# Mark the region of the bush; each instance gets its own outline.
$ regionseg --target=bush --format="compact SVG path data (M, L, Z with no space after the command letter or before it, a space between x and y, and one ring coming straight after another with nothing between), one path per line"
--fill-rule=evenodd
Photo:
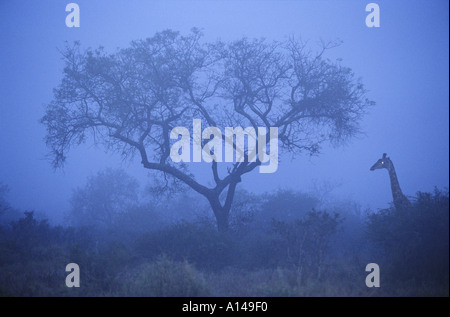
M309 212L301 219L291 222L287 222L274 220L273 225L274 231L278 233L283 239L285 243L284 248L285 248L288 260L299 273L299 279L302 280L313 275L319 280L322 276L324 265L324 261L326 253L330 244L331 237L336 233L340 220L338 214L331 215L325 211L317 211L314 209Z
M367 235L382 252L385 270L389 275L391 280L401 281L405 283L435 285L435 290L442 289L448 293L449 269L449 193L436 190L433 194L419 192L412 208L401 210L390 208L373 214L369 216Z
M231 235L218 232L216 228L212 225L183 222L169 226L160 230L146 234L137 240L137 253L141 254L146 258L154 259L156 257L165 254L173 260L181 261L186 260L202 269L215 270L234 264L239 257L237 242Z

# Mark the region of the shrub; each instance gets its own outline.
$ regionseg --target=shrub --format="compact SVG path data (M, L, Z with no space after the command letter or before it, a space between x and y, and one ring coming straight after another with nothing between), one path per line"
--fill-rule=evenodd
M390 274L391 280L399 280L405 283L434 284L436 289L446 290L448 295L449 267L449 194L436 190L433 194L419 192L412 208L401 210L390 208L370 215L367 228L367 235L382 252L386 272Z
M287 222L274 220L273 225L274 231L278 233L285 241L285 248L288 260L299 273L299 279L302 280L309 275L313 274L316 278L320 279L322 275L324 264L324 258L330 244L331 237L336 233L340 220L338 214L331 215L325 211L317 211L314 209L309 212L301 219L291 222Z
M234 264L239 258L238 253L237 242L231 235L218 232L214 226L184 222L182 222L142 236L137 242L137 253L141 254L146 258L152 259L160 255L165 254L173 260L181 261L186 260L200 268L212 270L219 269Z

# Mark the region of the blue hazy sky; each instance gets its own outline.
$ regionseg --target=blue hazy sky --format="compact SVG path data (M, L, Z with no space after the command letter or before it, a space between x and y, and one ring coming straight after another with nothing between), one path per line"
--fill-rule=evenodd
M70 151L65 169L54 171L45 156L48 151L44 143L45 127L39 123L47 103L52 99L52 90L61 81L63 64L58 49L64 47L64 41L80 40L83 47L103 46L110 51L127 46L130 41L151 36L156 32L169 28L186 34L193 27L203 28L204 40L234 40L243 36L279 40L294 35L310 41L342 39L343 45L330 51L329 58L343 58L343 65L351 67L369 90L369 98L377 103L361 123L365 135L354 139L348 145L338 148L325 147L319 157L299 157L283 160L275 174L260 174L256 171L244 177L241 187L258 192L271 191L280 187L306 191L329 184L335 187L333 194L337 199L353 199L365 207L384 208L392 199L387 171L368 171L371 165L386 151L394 162L403 192L412 196L418 191L432 191L434 187L445 188L449 183L449 4L447 0L375 1L380 7L381 28L367 28L365 7L370 1L319 1L315 0L293 1L99 1L75 1L80 7L81 28L67 28L65 6L72 1L47 0L42 1L0 1L0 181L10 186L9 202L22 210L34 210L59 217L69 208L68 199L73 188L84 184L88 176L106 167L122 167L145 184L148 175L138 160L124 164L119 157L95 147L89 142Z

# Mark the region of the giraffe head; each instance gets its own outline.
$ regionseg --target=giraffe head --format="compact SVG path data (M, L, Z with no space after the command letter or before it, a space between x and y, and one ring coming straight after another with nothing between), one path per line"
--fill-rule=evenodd
M377 170L375 169L380 169L384 168L389 169L391 164L390 158L386 156L386 154L385 152L381 158L369 169L372 171Z

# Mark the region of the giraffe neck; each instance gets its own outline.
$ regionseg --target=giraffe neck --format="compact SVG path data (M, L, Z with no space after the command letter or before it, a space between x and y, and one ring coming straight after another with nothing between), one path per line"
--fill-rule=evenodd
M388 169L390 180L391 188L394 204L398 210L400 207L405 207L410 205L409 201L403 193L400 187L395 169L393 164L391 160L389 163Z

